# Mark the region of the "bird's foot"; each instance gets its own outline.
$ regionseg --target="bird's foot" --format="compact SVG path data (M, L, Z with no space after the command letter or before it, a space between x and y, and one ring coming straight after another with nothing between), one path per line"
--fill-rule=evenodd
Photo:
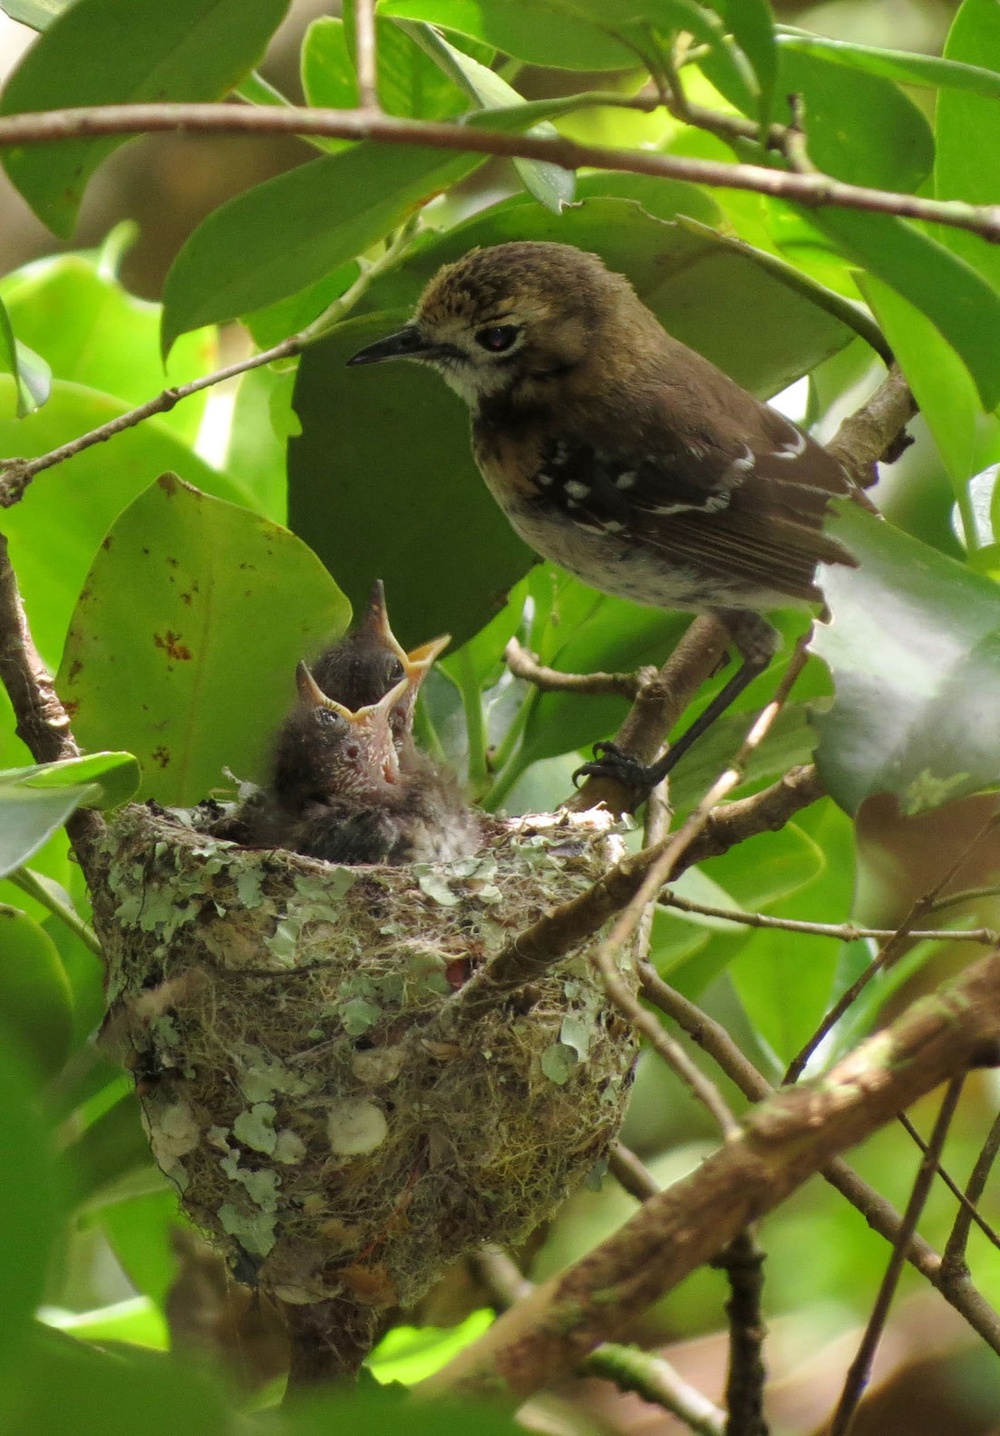
M574 785L579 786L581 779L590 777L609 779L620 785L633 795L635 806L646 797L658 780L655 769L643 763L611 742L600 742L594 745L594 759L580 766L572 775Z

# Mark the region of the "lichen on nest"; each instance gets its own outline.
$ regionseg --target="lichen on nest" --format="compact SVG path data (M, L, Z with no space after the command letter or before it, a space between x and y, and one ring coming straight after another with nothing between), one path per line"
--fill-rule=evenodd
M590 886L621 854L621 843L604 813L561 814L492 822L478 856L443 866L339 868L280 850L251 852L199 832L197 815L130 807L110 825L102 853L106 880L94 915L108 954L109 1012L101 1042L134 1072L154 1155L193 1220L268 1291L295 1305L345 1297L374 1310L414 1302L451 1260L482 1242L513 1243L539 1222L604 1157L621 1121L635 1053L634 1032L603 994L585 948L456 1029L446 1021L456 993L518 930ZM635 987L634 967L626 954L623 975Z

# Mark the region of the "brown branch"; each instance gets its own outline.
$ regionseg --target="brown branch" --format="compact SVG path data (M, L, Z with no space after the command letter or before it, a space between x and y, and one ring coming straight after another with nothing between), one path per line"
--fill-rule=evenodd
M662 980L651 965L643 962L639 967L644 998L673 1018L752 1102L764 1101L775 1090L735 1043L726 1028ZM914 1235L906 1252L907 1260L928 1280L996 1353L1000 1356L1000 1317L970 1281L965 1268L949 1268L931 1246L918 1235ZM892 1204L873 1189L842 1159L834 1159L820 1173L864 1218L869 1227L890 1243L896 1244L902 1219Z
M651 667L628 673L613 673L597 672L582 674L561 672L540 663L536 656L522 646L516 637L512 637L504 649L504 657L508 668L514 676L530 683L541 692L564 692L586 695L612 695L634 700L645 685L649 683L656 671Z
M969 1225L975 1223L990 1243L1000 1250L1000 1237L981 1215L967 1193L962 1190L943 1166L938 1165L937 1174L947 1188L957 1200L961 1209L954 1225L957 1229L964 1220L967 1233ZM900 1113L897 1120L925 1157L928 1151L928 1145L905 1113ZM941 1261L949 1261L947 1246ZM948 1244L956 1236L954 1227Z
M992 1054L1000 1034L1000 954L977 960L949 989L917 1002L887 1029L868 1040L817 1083L781 1091L748 1115L741 1138L724 1146L693 1172L644 1204L622 1228L576 1264L543 1285L420 1389L429 1395L453 1388L476 1389L500 1379L519 1397L565 1378L599 1342L615 1339L645 1309L712 1256L746 1226L777 1205L838 1154L865 1138L918 1098Z
M963 1201L946 1244L942 1259L942 1272L949 1279L967 1279L969 1274L965 1253L972 1220L978 1223L994 1246L998 1245L997 1233L979 1215L977 1206L1000 1149L1000 1115L995 1120L975 1164L963 1195Z
M878 461L893 462L910 442L902 438L906 425L917 413L917 405L899 365L893 364L877 390L860 409L843 420L836 434L826 447L864 487L874 478L874 466Z
M609 1154L608 1164L610 1173L624 1190L641 1202L656 1194L661 1190L660 1186L634 1152L619 1141L614 1144Z
M73 737L68 716L55 690L52 680L35 647L10 559L6 538L0 533L0 678L9 695L15 716L17 734L39 764L80 756L80 750Z
M377 62L375 16L375 0L355 0L353 14L355 37L355 65L358 88L359 108L376 114L380 113L377 85Z
M490 114L461 123L412 120L354 110L310 109L305 107L255 108L234 105L152 103L131 105L86 107L11 115L0 118L0 149L70 139L159 132L228 133L257 136L279 134L337 137L545 161L572 171L584 167L681 179L711 187L741 189L785 199L810 208L829 206L887 214L968 230L993 243L1000 243L1000 205L974 206L958 200L938 200L850 184L822 174L801 174L753 165L730 164L670 154L580 144L565 138L514 134L486 128Z
M731 640L727 630L715 619L703 616L694 620L659 671L652 679L639 685L631 710L613 739L617 747L643 764L652 763L665 739L698 690L724 660ZM566 805L572 810L583 811L602 803L617 816L630 812L635 805L635 792L611 777L590 777Z
M763 1401L766 1378L762 1349L766 1332L761 1305L765 1254L758 1246L751 1230L747 1229L735 1237L710 1264L726 1273L731 1294L725 1308L729 1323L729 1362L726 1389L726 1407L728 1414L725 1436L768 1436L763 1416Z
M939 1163L945 1140L961 1094L965 1073L960 1073L951 1079L944 1096L929 1144L922 1160L890 1259L857 1354L849 1369L842 1394L831 1424L830 1436L848 1436L855 1412L869 1381L876 1352L902 1272L906 1251L926 1202Z

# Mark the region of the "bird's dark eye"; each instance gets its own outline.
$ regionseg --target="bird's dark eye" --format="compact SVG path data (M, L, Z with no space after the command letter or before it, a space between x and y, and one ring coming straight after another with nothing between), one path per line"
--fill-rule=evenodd
M476 342L487 351L494 353L501 353L511 348L517 338L520 331L518 325L500 325L487 327L476 332L475 337Z
M322 707L318 707L314 712L315 719L321 727L328 728L334 733L345 731L347 726L344 719L334 710Z

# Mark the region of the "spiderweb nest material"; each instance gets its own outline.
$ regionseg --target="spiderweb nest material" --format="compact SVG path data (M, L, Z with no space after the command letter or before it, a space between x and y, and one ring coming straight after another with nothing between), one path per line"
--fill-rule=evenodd
M607 1001L584 948L517 992L458 1024L449 1020L465 981L521 928L588 887L621 855L621 842L604 813L547 815L492 823L476 858L441 866L341 868L286 852L242 850L198 831L198 815L130 807L110 825L101 858L106 873L94 914L108 954L108 1014L101 1043L133 1071L155 1160L178 1190L183 1208L243 1273L287 1304L309 1304L337 1298L375 1309L412 1304L454 1258L480 1243L518 1241L603 1159L620 1125L636 1048L632 1027ZM635 988L634 966L626 953L623 976Z

